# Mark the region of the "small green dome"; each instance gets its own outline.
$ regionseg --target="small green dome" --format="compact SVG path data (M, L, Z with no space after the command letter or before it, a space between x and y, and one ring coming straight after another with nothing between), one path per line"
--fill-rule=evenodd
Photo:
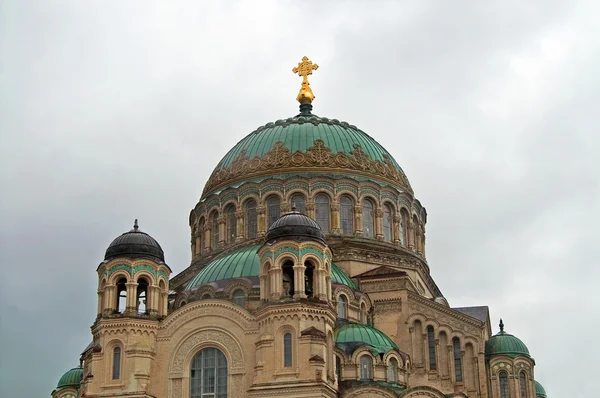
M518 338L505 332L502 320L500 320L500 332L490 338L485 345L485 353L486 357L501 355L512 357L523 356L530 357L528 349L524 343Z
M79 389L80 384L83 377L83 369L80 367L76 367L66 372L60 379L57 385L57 389L65 388L68 387L72 387L76 389Z
M394 349L398 350L397 345L384 333L376 329L362 324L352 323L348 323L335 330L335 343L349 353L353 352L357 348L364 345L368 345L376 353L384 353Z
M204 267L199 272L187 285L186 290L188 290L205 284L233 278L258 277L260 270L260 261L257 252L261 245L252 245L235 249L219 256ZM332 263L332 282L336 283L343 284L353 289L358 289L353 281L338 267Z
M541 384L539 382L535 381L535 387L536 397L539 398L546 398L547 396L545 390Z

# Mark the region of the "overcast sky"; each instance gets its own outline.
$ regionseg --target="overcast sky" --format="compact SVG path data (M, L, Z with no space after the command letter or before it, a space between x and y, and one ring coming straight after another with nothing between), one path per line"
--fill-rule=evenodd
M64 371L78 365L79 354L91 340L90 328L96 313L97 266L112 239L132 227L133 220L159 241L175 274L190 262L188 216L214 166L233 144L260 125L297 114L296 96L301 80L290 71L305 54L320 66L311 79L316 114L354 123L386 147L406 172L418 198L428 210L427 253L433 277L452 306L490 305L494 334L501 316L508 331L523 339L536 361L535 374L551 397L589 397L597 395L598 330L600 326L597 241L600 218L600 140L598 111L600 102L600 3L596 1L414 1L410 2L260 1L40 1L8 0L0 6L0 298L0 397L47 397Z

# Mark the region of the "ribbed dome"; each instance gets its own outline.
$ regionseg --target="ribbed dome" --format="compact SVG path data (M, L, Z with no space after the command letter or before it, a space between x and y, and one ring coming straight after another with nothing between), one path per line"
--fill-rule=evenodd
M319 173L336 171L342 174L352 174L373 177L393 183L411 192L410 184L401 168L387 150L371 137L353 125L333 119L307 114L277 121L260 127L237 143L222 159L217 165L205 187L203 197L219 187L260 175L282 174L288 171L297 173L302 172Z
M539 398L547 398L547 396L545 390L541 384L539 382L535 381L535 387L536 397Z
M501 355L512 357L523 356L530 357L528 349L524 343L518 338L504 331L504 325L501 319L500 324L500 332L490 338L485 345L485 353L486 357Z
M147 258L152 259L158 262L164 262L164 253L160 245L154 238L140 230L136 219L134 224L134 228L114 239L107 249L105 255L105 260L109 260L120 257L131 258Z
M309 217L296 211L292 211L283 215L275 221L273 223L269 228L266 234L265 240L268 242L276 239L291 238L289 239L298 238L308 240L318 240L325 244L325 236L318 223Z
M66 372L60 379L57 385L57 389L68 387L72 387L78 389L80 385L83 375L83 369L80 367L76 367Z
M364 345L370 346L372 351L379 353L384 353L394 349L398 349L397 345L384 333L374 328L362 324L352 323L348 323L335 330L335 344L348 353L352 352L357 348Z

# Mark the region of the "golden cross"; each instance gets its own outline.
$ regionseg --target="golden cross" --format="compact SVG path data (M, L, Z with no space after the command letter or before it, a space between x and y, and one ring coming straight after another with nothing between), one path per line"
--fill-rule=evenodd
M313 63L308 59L309 58L305 56L302 58L302 62L299 62L297 66L292 69L292 73L297 73L298 75L303 77L303 82L307 82L307 77L312 74L312 71L318 69L318 65Z

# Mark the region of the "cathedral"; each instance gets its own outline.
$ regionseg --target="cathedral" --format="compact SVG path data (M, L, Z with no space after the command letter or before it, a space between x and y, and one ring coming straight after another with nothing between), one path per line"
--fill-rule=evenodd
M51 393L52 398L101 397L154 398L322 397L433 398L546 398L544 388L535 381L535 361L525 344L500 322L497 334L486 306L452 307L432 278L426 256L426 209L417 199L407 177L392 155L370 136L352 124L312 113L314 96L307 78L319 67L306 57L292 70L303 79L297 99L300 104L298 115L264 124L237 143L216 166L189 216L191 264L178 275L173 275L160 244L135 222L132 229L113 240L98 267L97 315L91 329L91 343L81 352L80 365L66 372Z

